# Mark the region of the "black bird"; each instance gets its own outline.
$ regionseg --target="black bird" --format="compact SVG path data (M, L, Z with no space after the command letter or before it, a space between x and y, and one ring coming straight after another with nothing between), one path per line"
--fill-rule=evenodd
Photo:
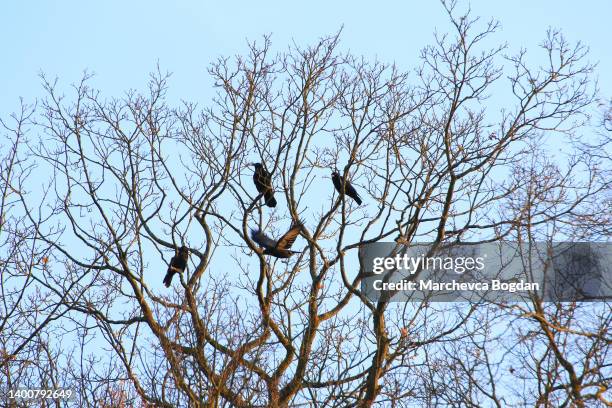
M166 274L164 278L163 282L166 287L170 287L172 279L175 273L182 273L185 269L187 265L189 254L189 249L185 246L181 246L177 254L171 260Z
M347 178L344 185L344 193L356 201L358 205L362 205L362 201L355 188L351 184ZM342 182L343 180L337 169L332 172L332 180L335 187L338 192L342 195Z
M251 237L258 245L264 249L264 254L273 256L279 258L288 258L297 253L296 251L291 251L290 248L295 241L303 225L299 222L295 222L292 226L277 242L267 236L260 230L251 230Z
M271 176L265 169L261 163L253 163L255 167L255 171L253 176L253 180L258 192L263 194L264 199L265 203L268 207L274 207L278 204L274 197L274 192L272 187Z

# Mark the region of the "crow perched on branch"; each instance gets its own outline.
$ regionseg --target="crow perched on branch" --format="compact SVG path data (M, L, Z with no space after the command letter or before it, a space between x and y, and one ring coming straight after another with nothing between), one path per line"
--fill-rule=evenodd
M290 248L295 241L299 233L303 226L301 222L295 222L292 226L277 242L267 236L260 230L251 230L251 237L258 245L264 249L264 254L273 256L279 258L288 258L297 253L296 251L291 251Z
M166 274L164 278L163 282L166 287L170 287L171 281L175 273L182 273L185 269L187 265L189 254L189 249L184 245L180 247L177 255L173 256L171 260Z
M268 207L274 207L278 204L274 197L274 192L272 187L271 176L265 169L261 163L252 163L255 167L255 171L253 176L253 180L255 185L258 192L263 194L264 199L265 203Z
M356 201L358 205L362 205L362 201L355 188L351 184L347 178L344 185L344 193ZM342 195L342 184L343 180L337 169L332 172L332 180L335 187L338 192Z

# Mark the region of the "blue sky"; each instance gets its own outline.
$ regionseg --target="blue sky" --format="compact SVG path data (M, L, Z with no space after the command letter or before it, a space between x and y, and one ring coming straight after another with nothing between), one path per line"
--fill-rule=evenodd
M294 40L301 45L313 42L320 36L334 32L343 26L342 47L358 54L388 62L394 61L405 70L416 66L419 49L433 40L433 30L448 31L448 23L442 6L435 1L332 2L328 1L291 2L281 1L228 3L193 1L170 2L166 1L118 1L88 2L71 0L58 2L8 1L0 5L0 36L3 56L0 68L0 117L17 109L19 95L31 102L42 94L37 74L41 71L52 77L58 76L63 87L79 79L83 69L97 73L95 83L107 96L116 95L129 88L142 88L146 84L148 72L153 71L158 60L162 69L173 72L169 93L170 100L187 99L207 104L212 89L205 68L218 56L245 52L246 39L256 39L266 33L271 33L274 46L283 48ZM571 41L581 40L591 48L591 60L600 62L597 70L603 97L612 97L612 53L609 42L612 32L609 17L612 13L612 2L605 0L584 2L568 1L525 1L497 2L479 0L470 2L474 13L486 19L494 17L501 21L502 30L495 38L509 43L511 51L523 46L532 50L543 37L547 27L560 28Z

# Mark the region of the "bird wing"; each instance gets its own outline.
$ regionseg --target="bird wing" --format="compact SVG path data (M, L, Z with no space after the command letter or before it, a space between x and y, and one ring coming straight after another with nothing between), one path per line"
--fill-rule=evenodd
M352 185L352 184L347 181L346 182L346 191L347 195L354 198L359 197L359 196L356 190Z
M332 181L334 185L334 186L339 193L341 193L342 189L342 182L338 174L334 174L333 176L332 174Z
M254 241L259 245L262 247L267 248L274 248L277 244L277 242L267 236L260 230L251 230L251 236Z
M302 224L298 222L293 225L292 228L281 237L276 245L280 249L290 249L299 234L302 227Z
M168 263L168 268L167 272L169 273L173 270L175 262L177 258L176 254L175 257L174 255L170 260L169 265Z
M267 189L271 189L271 177L270 175L265 169L261 168L262 169L259 169L255 172L254 177L255 183L260 185L264 190Z
M187 259L184 258L179 252L179 254L172 257L168 268L168 271L182 272L186 267L187 263Z

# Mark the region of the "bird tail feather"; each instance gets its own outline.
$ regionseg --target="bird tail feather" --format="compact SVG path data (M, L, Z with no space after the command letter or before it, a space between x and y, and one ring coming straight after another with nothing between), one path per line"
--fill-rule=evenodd
M171 270L169 269L166 274L164 278L163 282L166 287L170 287L172 278L174 274L173 274Z
M264 194L265 204L269 207L276 207L277 203L273 193L271 192L267 192Z

